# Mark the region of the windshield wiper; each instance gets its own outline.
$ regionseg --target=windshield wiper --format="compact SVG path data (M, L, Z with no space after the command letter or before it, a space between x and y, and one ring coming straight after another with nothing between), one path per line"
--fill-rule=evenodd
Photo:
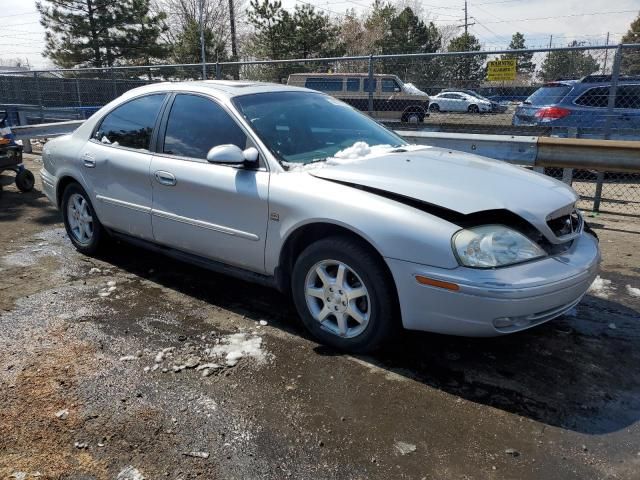
M531 101L527 100L523 101L523 104L526 105L530 105L532 104Z

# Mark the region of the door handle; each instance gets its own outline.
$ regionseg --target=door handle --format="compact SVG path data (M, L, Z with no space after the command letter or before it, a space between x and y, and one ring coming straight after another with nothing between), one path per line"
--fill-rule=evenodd
M83 165L88 168L93 168L97 165L96 164L95 158L91 155L87 153L86 153L82 155L83 161Z
M167 186L175 186L177 182L176 177L172 173L164 171L156 171L154 175L157 181L161 184Z

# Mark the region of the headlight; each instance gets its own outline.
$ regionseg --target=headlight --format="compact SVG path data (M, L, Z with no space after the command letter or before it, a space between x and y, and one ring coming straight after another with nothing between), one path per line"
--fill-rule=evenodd
M536 244L520 233L502 225L487 225L461 230L453 236L453 245L454 251L460 263L466 267L487 268L509 265L545 256L546 252Z

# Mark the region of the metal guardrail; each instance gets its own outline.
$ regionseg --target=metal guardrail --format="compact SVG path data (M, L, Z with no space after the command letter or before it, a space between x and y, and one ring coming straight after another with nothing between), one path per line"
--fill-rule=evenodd
M602 170L612 172L640 172L640 141L622 141L520 136L498 135L487 135L397 130L396 133L412 143L435 146L472 153L517 164L535 167L563 167Z
M560 167L594 169L615 172L640 172L640 141L623 141L501 135L470 134L401 130L395 132L412 143L434 146L471 153L512 163L534 167ZM25 146L29 145L29 139L48 138L71 133L82 124L82 120L73 121L13 127L12 130L17 139L22 139Z

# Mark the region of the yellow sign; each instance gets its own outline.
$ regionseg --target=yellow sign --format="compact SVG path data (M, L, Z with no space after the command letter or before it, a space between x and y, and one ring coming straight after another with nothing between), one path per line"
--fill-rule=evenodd
M511 81L516 79L516 59L507 59L505 60L499 60L489 61L487 65L487 77L488 81Z

